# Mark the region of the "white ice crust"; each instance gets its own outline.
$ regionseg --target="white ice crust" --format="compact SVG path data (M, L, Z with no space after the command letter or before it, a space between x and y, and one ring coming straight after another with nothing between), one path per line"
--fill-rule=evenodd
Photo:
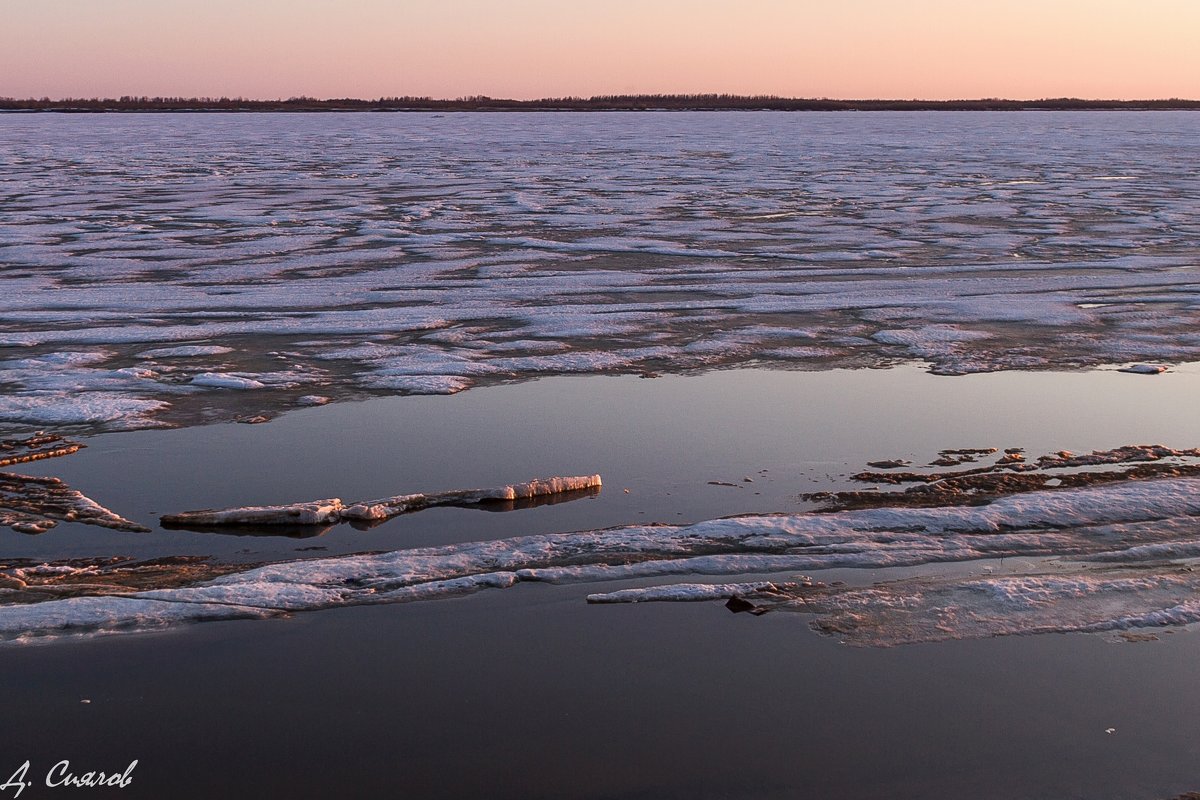
M690 369L749 362L860 366L923 358L942 372L1200 359L1200 266L1196 258L1200 177L1192 167L1200 133L1187 113L1031 113L936 116L837 114L799 118L774 114L596 116L406 116L403 132L379 115L331 115L320 120L238 117L214 138L209 118L108 119L99 128L60 114L13 117L0 129L0 190L6 212L0 222L0 339L2 420L37 424L65 418L112 426L146 425L155 409L121 400L162 401L195 386L214 393L323 383L334 398L362 392L449 394L486 381L553 373ZM285 360L294 380L265 380L263 359ZM103 412L70 399L80 391L114 394ZM347 143L337 148L313 146L331 136Z

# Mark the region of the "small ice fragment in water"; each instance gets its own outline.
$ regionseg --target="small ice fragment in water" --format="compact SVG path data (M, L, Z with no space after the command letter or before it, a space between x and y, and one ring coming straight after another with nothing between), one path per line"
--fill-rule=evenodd
M1115 728L1111 727L1105 729L1105 733L1108 734L1115 734L1116 730Z
M912 462L902 459L894 459L892 460L888 460L868 462L867 466L876 469L895 469L910 465Z
M330 398L322 395L307 395L297 398L297 404L307 406L318 406L327 404L330 402Z

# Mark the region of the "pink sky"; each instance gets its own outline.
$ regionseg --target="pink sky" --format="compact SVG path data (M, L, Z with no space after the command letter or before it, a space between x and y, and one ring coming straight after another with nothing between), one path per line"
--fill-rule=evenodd
M855 98L1076 97L1103 98L1200 97L1200 2L1193 0L701 0L101 0L5 0L0 27L0 96L225 95L270 98L298 95L371 97L397 95L530 97L616 93L726 92Z

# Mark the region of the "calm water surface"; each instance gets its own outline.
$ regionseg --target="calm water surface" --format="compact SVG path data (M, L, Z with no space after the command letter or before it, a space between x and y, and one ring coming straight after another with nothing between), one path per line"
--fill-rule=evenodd
M716 604L586 606L587 586L524 585L452 601L332 610L267 622L211 623L174 631L0 650L0 696L8 721L0 732L1 773L30 758L35 773L66 757L82 769L120 769L137 757L136 780L121 797L328 797L333 796L659 798L1163 798L1200 786L1200 695L1193 676L1200 645L1191 631L1136 645L1059 635L956 642L878 650L848 648L809 632L801 615L733 616ZM65 525L40 537L0 536L5 554L52 558L70 555L196 553L255 560L295 557L297 547L322 546L333 552L386 549L655 520L701 519L740 512L801 510L800 492L839 485L866 460L900 457L926 460L942 447L987 446L1085 450L1144 441L1194 447L1200 435L1193 407L1200 370L1188 366L1153 378L1111 372L990 374L944 379L913 368L813 373L744 370L659 378L558 378L473 391L450 398L394 398L294 412L266 426L228 425L98 436L77 456L37 465L138 521L185 508L494 485L541 475L601 472L606 484L599 497L511 513L440 510L399 518L369 532L340 527L316 539L159 531L138 535ZM872 570L874 581L903 573ZM24 797L50 795L35 786Z

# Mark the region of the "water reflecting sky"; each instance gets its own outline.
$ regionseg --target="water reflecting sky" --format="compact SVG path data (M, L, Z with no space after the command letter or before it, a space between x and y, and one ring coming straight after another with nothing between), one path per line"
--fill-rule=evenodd
M653 521L694 521L735 513L793 511L807 507L797 495L841 485L868 461L893 457L925 463L944 447L1026 447L1032 455L1063 449L1085 451L1142 442L1192 448L1200 439L1200 421L1194 412L1200 369L1186 365L1164 375L1146 376L1109 372L1007 372L951 377L929 375L918 367L807 372L736 370L649 379L630 377L563 377L485 388L449 397L384 398L296 411L265 425L226 424L164 431L143 431L91 437L88 449L68 458L23 465L25 472L57 475L119 513L153 527L158 515L192 509L291 502L337 496L357 500L411 492L494 486L550 475L602 474L606 486L597 497L499 515L460 509L436 509L398 518L367 532L341 525L314 541L156 530L153 534L131 534L67 524L37 538L3 532L2 554L45 558L118 553L132 555L192 553L256 559L294 556L296 547L326 547L330 553L398 548ZM735 483L735 487L709 485L709 480Z

